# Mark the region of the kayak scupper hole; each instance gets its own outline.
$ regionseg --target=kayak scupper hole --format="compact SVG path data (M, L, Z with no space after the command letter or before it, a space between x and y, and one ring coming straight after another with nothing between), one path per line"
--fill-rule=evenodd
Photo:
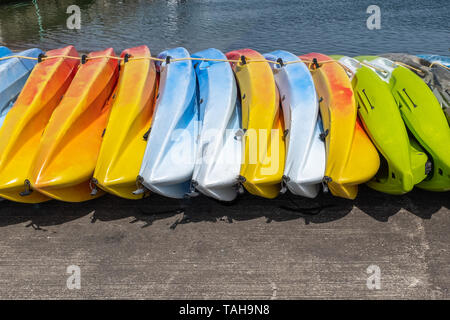
M246 95L244 94L243 93L242 99L245 99Z
M203 103L203 102L204 101L202 97L199 102L200 104Z
M394 172L392 172L392 178L395 179L396 177Z
M284 101L286 97L285 94L284 96L283 94L282 101Z
M439 175L443 176L441 175L443 175L443 171L440 167L438 170Z

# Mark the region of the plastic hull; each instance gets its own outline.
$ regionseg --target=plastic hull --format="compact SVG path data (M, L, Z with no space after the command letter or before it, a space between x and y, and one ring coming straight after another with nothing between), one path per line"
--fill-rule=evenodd
M360 64L357 60L347 57L343 57L339 61L355 72L352 83L356 97L358 111L367 132L382 156L380 169L377 174L368 184L373 189L392 194L403 194L412 190L413 186L422 181L426 176L427 155L421 150L412 144L395 101L386 83L378 77L374 71Z
M13 107L6 117L0 132L0 196L13 201L29 203L37 203L51 199L38 192L33 192L25 182L31 180L31 172L35 157L38 151L40 138L53 112L68 88L77 70L79 60L60 58L55 58L46 60L38 64L33 70ZM70 46L62 49L52 50L46 53L47 57L56 56L79 56L74 47Z
M360 59L365 61L387 72L384 77L388 82L392 94L397 104L403 119L408 128L422 148L426 151L432 163L432 169L426 179L417 185L417 187L432 191L450 191L450 129L440 105L433 93L425 83L416 75L410 70L402 66L397 66L391 61L385 58L375 57L361 57ZM380 77L384 78L379 72Z
M447 120L450 126L450 73L445 66L440 63L433 63L430 61L426 60L425 55L416 56L402 53L388 53L380 55L380 57L386 58L392 61L407 65L407 66L412 67L411 70L424 81L433 93L438 101L446 116ZM450 57L440 57L447 58L450 62Z
M111 112L105 132L94 174L93 181L102 189L117 196L129 199L140 199L148 193L132 194L136 189L136 181L147 143L144 136L150 127L157 90L157 76L154 62L148 59L139 59L121 63L121 73L119 79L116 97L111 108ZM150 58L151 54L147 46L141 46L123 51L121 56L129 55L133 58Z
M283 66L271 64L277 86L280 94L285 128L286 157L283 180L290 192L304 197L313 198L318 195L325 172L325 145L319 136L323 132L320 124L319 109L317 95L311 74L308 69L297 56L285 51L278 50L264 55L266 59L276 61L281 58L283 62L297 61L300 63L287 64Z
M8 48L4 46L0 46L0 57L3 57L12 53L12 51Z
M191 180L194 168L195 154L196 154L200 115L196 92L197 88L195 72L191 61L185 60L166 63L157 63L157 67L160 71L160 77L159 96L157 100L147 145L139 174L139 181L146 188L163 196L182 199L191 191ZM174 59L178 58L191 57L185 48L175 48L161 53L158 57L164 59L168 56Z
M356 198L358 191L358 184L367 182L377 173L380 163L378 152L362 128L357 122L357 110L352 85L344 69L330 57L319 53L312 53L300 57L306 61L312 61L315 57L321 66L311 71L319 98L321 115L326 136L325 140L327 156L325 178L332 195L350 199Z
M241 127L241 112L240 101L237 96L237 89L233 72L228 62L204 61L197 61L193 61L199 85L199 101L203 116L201 113L202 126L194 171L192 179L196 189L206 195L221 201L233 201L237 195L237 187L241 164L242 146L241 139L236 139L235 134ZM197 58L226 59L225 55L217 49L209 49L197 53L191 56Z
M3 123L7 113L11 108L18 96L30 74L37 62L36 60L32 60L15 58L0 61L0 128ZM17 53L17 55L36 58L43 52L39 49L31 49ZM12 55L16 55L11 53L4 56Z
M58 200L70 202L80 202L92 199L102 194L101 190L95 194L91 194L91 178L94 171L102 139L102 134L106 126L111 107L112 93L116 85L118 74L118 60L104 57L90 60L80 67L69 88L53 114L42 136L38 152L35 161L31 181L32 187L47 196ZM89 54L90 59L96 56L114 56L113 48Z
M244 187L252 194L266 198L275 198L280 192L285 160L285 143L283 138L284 124L278 93L271 68L266 62L260 62L251 60L265 60L262 55L252 49L243 49L226 53L227 58L231 60L241 60L240 62L231 64L236 76L240 90L242 107L242 126L245 131L243 161L240 172ZM246 63L241 62L244 55Z

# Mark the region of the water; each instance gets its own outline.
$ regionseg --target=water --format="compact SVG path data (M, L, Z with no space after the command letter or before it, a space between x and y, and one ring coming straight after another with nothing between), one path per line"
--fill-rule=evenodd
M142 1L78 0L35 0L19 2L2 1L0 5L0 43L15 49L37 47L47 50L73 44L81 53L112 47L119 53L126 48L144 44L149 46L153 54L174 46L183 46L192 52L213 47L226 51L247 47L255 49L263 53L276 49L283 49L299 54L315 51L324 53L352 55L391 52L403 52L415 54L426 53L449 55L450 25L450 8L448 0L423 1L413 0L343 0L339 1L323 0L288 1L276 0L243 1L239 0L167 0ZM70 30L66 28L67 6L77 4L81 9L82 19L81 30ZM381 7L381 30L367 30L366 23L368 16L366 10L371 3Z

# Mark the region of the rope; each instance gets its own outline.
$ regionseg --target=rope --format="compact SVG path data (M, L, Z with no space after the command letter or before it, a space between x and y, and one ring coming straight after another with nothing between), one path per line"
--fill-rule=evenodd
M387 74L388 72L385 70L381 68L375 66L369 63L364 62L360 62L360 64L365 65L374 69L380 72Z
M314 62L311 60L302 60L288 61L283 63L281 62L264 59L248 59L245 63L258 62L263 62L278 65L286 65L298 63L309 63L309 69L314 70L310 65ZM176 58L170 59L171 62L184 61L206 61L225 62L238 63L242 60L221 59L205 58L201 58L187 57L185 58ZM60 58L69 59L81 60L81 57L74 56L60 55L46 57L45 56L41 58L41 61L52 59L56 59ZM105 56L86 57L86 61L90 60L107 58L105 59L114 59L120 61L126 60L125 58L113 56L103 55ZM129 57L127 61L138 60L150 60L162 62L167 61L164 59L153 57ZM39 61L39 58L30 57L15 55L11 55L13 56L1 57L0 61L8 59L18 58L22 59L33 60ZM328 60L324 61L320 61L320 64L335 62L338 63L348 70L345 66L334 60Z
M0 61L10 59L17 58L31 60L38 60L38 58L28 57L27 56L13 55L14 56L0 57Z
M432 62L429 67L430 68L434 65L438 65L448 70L450 70L450 68L445 65L442 64L442 63L435 61L436 62Z
M417 72L418 73L423 74L425 73L421 70L413 67L409 65L398 61L394 61L395 64L408 68ZM431 66L430 67L431 69Z
M264 59L248 59L245 63L263 62L281 66L293 64L298 63L304 63L308 65L308 69L312 71L318 69L314 65L314 60L309 60L303 59L291 61L283 62L275 61ZM171 62L184 61L208 61L221 62L238 63L243 61L241 60L221 59L205 58L201 58L187 57L185 58L178 58L170 59ZM340 65L348 74L353 74L352 70L340 62L335 60L327 60L323 61L319 61L318 64L335 63ZM129 57L127 61L138 60L150 60L154 61L165 62L167 59L163 59L154 57ZM41 60L42 61L50 59L56 59L60 58L82 60L82 58L76 56L56 55L58 56L42 57ZM104 56L87 57L86 61L90 60L106 58L121 61L125 60L125 58L113 56ZM37 58L15 55L11 56L0 58L0 61L8 59L16 58L32 60L40 60ZM382 72L386 73L386 71L370 65L372 67Z
M175 61L182 61L186 60L195 61L208 61L225 62L231 62L236 63L241 61L239 60L234 60L222 59L204 58L198 58L189 57L185 58L178 58L169 60L172 62ZM249 60L255 62L257 62L254 60ZM134 58L130 58L131 61ZM162 61L166 61L164 60L162 59Z

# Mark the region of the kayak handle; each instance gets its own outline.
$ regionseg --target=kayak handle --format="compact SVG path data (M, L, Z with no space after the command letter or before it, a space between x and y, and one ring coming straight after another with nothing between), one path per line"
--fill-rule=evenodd
M320 64L319 66L317 58L313 58L313 65L314 65L316 69L320 68Z
M404 87L402 91L406 94L406 95L413 105L415 109L417 106L411 98L406 91L406 90Z
M281 66L279 67L283 67L285 65L282 58L278 58L277 61L277 63Z
M45 58L46 58L45 54L42 53L38 55L38 63L42 62L44 59Z
M24 182L25 188L25 190L19 193L21 197L22 196L26 196L31 195L31 194L33 191L31 188L31 184L29 180L27 178Z
M367 95L364 88L363 90L362 90L362 91L364 94L367 100L368 101L371 108L372 109L374 109L374 106L372 105L370 100Z
M319 137L321 141L325 141L327 136L328 136L329 132L329 129L327 129L322 133L320 133Z
M146 142L148 139L149 135L151 131L151 126L145 133L143 136L143 138Z

